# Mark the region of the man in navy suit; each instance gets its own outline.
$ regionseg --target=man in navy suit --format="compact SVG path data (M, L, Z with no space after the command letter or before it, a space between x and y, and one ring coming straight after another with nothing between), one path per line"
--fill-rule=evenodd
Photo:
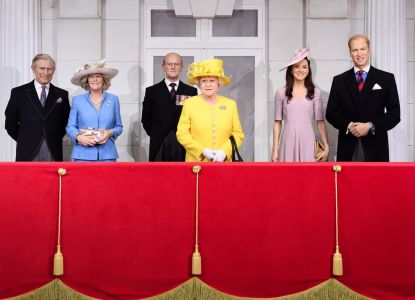
M363 35L355 35L350 38L348 43L350 54L354 64L353 68L333 78L332 84L327 106L326 117L328 122L338 129L337 161L353 161L384 162L389 161L388 137L387 131L395 127L400 121L400 109L399 98L395 79L393 74L374 68L369 62L371 50L369 39Z
M53 77L55 70L55 62L48 54L38 54L33 59L31 66L35 79L29 83L12 89L10 99L6 108L5 113L6 119L5 124L5 128L10 136L17 142L16 149L16 161L63 161L62 146L62 139L65 134L65 130L69 114L70 108L68 97L68 92L55 86L50 83Z
M176 136L177 125L179 120L183 105L182 100L187 97L197 95L197 89L186 84L179 80L179 76L183 68L183 64L181 56L176 53L169 53L163 58L162 68L166 75L162 81L152 86L146 88L143 104L142 117L141 121L146 132L150 138L149 161L184 161L185 157L185 150L178 142Z

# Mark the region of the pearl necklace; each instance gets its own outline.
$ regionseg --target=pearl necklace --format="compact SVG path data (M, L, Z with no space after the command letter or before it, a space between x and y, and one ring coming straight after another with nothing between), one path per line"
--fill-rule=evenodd
M103 100L104 98L104 93L102 96L100 100L98 101L94 101L91 96L91 95L90 93L89 97L91 101L95 106L99 106Z

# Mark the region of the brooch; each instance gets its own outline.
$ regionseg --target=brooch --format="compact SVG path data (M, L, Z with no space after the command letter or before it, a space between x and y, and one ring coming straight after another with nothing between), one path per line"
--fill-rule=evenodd
M220 104L219 109L224 110L226 110L226 106L225 105L221 105Z
M62 98L61 97L57 99L56 103L61 103L62 102Z
M176 95L176 100L175 102L177 106L183 106L185 100L193 96L183 95Z

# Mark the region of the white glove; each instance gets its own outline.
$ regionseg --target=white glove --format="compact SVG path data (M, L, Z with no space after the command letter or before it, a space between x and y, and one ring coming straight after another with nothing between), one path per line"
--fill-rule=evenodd
M226 153L221 149L217 149L219 150L213 150L215 151L215 155L213 159L214 162L222 162L224 161L226 157Z
M215 150L210 149L206 148L202 151L203 156L210 160L213 160L215 156Z

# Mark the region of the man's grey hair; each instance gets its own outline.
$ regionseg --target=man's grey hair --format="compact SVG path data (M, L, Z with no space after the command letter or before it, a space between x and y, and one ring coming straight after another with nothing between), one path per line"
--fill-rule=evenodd
M32 69L34 68L37 61L40 60L47 60L52 62L52 66L54 70L56 69L56 65L55 62L51 56L47 54L40 53L35 56L32 61Z

